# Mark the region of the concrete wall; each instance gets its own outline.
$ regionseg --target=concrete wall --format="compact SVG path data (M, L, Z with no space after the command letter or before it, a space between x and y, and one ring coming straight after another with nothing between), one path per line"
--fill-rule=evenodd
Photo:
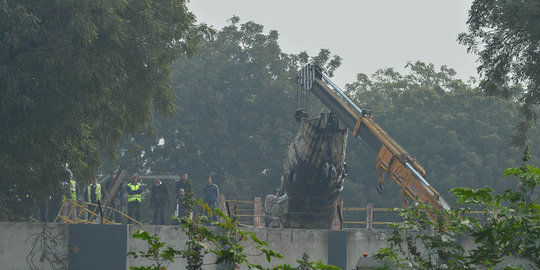
M269 229L247 229L246 231L254 232L260 240L268 242L269 248L284 255L284 260L276 259L268 263L265 256L260 256L260 252L252 245L246 246L245 253L250 254L249 259L250 263L259 264L268 267L274 266L285 263L293 266L297 265L296 260L301 259L303 254L307 252L312 260L318 260L327 261L327 239L328 231L314 230ZM181 231L180 227L176 226L129 225L128 234L131 235L138 230L144 230L152 234L156 234L170 246L178 250L184 249L188 237ZM128 251L147 251L147 245L143 241L135 239L128 239ZM127 265L146 266L151 264L147 259L128 257ZM216 256L212 254L207 254L204 261L205 265L204 269L216 269L215 264ZM185 259L180 258L173 263L169 264L170 269L185 269L186 265Z
M297 266L297 260L301 259L304 253L308 254L312 261L320 260L324 263L332 263L344 269L353 269L364 251L374 255L382 247L386 245L385 236L390 232L370 231L338 231L286 229L245 229L244 231L254 232L260 240L266 241L271 249L282 254L284 259L274 259L269 263L264 256L256 256L260 254L253 244L246 246L245 253L250 255L249 262L267 267L276 266L282 264L288 264L294 267ZM130 236L136 231L141 229L157 235L162 239L167 239L167 245L177 249L184 249L187 237L178 227L172 226L130 226L129 231ZM128 238L128 251L142 251L147 249L146 244L142 241ZM215 269L215 256L209 254L205 259L205 269ZM150 265L147 260L128 258L128 265L146 266ZM181 258L169 265L173 269L185 269L185 260ZM345 238L332 237L332 233L342 233ZM334 238L334 247L330 246Z
M134 252L141 251L145 252L149 249L145 241L131 238L134 233L139 230L144 230L151 234L159 236L161 240L167 242L166 247L171 247L177 250L181 250L185 249L185 246L188 239L187 235L183 233L180 226L165 226L143 225L128 225L128 235L127 250ZM130 255L127 259L126 269L129 269L129 266L148 266L154 263L144 258L135 258ZM187 265L186 260L182 258L177 258L174 262L167 265L169 269L186 269ZM203 269L216 269L212 264L216 258L212 253L205 256L204 263L210 266Z
M68 224L46 224L46 226L42 223L22 223L0 222L0 269L66 269L68 264Z
M45 226L41 223L0 223L0 269L66 269L94 269L99 264L99 269L121 269L124 264L126 270L131 266L146 266L152 264L148 260L140 258L126 257L126 251L144 251L148 249L146 242L131 237L136 230L144 230L157 235L170 246L178 250L184 250L187 238L179 226L125 225L93 225L83 224L73 225L53 223ZM308 254L313 262L320 259L323 263L331 263L345 269L353 269L364 251L371 256L377 253L380 248L387 246L386 240L392 231L386 230L351 230L337 231L315 230L285 229L244 229L256 233L258 238L269 243L269 248L280 253L286 258L282 260L276 259L269 263L253 246L246 246L245 252L250 255L250 262L268 267L284 264L290 264L293 268L297 266L296 260L301 259L304 253ZM205 266L202 268L211 270L217 268L214 264L216 257L209 253L205 258ZM169 269L185 269L186 263L183 257L168 265ZM54 260L51 250L57 255L58 260L53 265L45 259ZM26 259L31 252L35 255L28 260L36 267L31 268ZM50 248L48 253L41 252L43 247ZM43 254L48 254L43 261L39 261ZM98 264L90 264L98 260ZM47 236L41 239L37 236Z
M347 261L348 269L353 269L356 265L364 252L367 252L370 257L376 254L382 247L387 247L388 243L386 240L391 234L391 230L348 230L347 249L347 255L348 253Z
M251 257L250 259L251 263L260 264L267 267L274 266L281 264L290 264L292 267L297 265L296 260L301 259L304 253L308 254L312 260L317 260L319 259L324 262L327 262L328 258L327 248L328 242L328 231L322 230L304 230L282 229L252 229L251 232L255 232L258 238L264 241L268 242L270 249L280 253L284 256L284 260L278 259L273 260L272 263L267 263L265 256ZM256 250L252 248L247 251L248 254L257 254Z

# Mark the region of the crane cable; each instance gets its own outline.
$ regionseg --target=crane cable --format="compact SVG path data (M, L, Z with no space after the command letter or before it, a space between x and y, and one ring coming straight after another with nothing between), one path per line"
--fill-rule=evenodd
M304 105L303 107L306 111L307 112L308 105L307 98L307 90L303 88L305 87L300 87L300 81L299 76L297 76L297 80L296 99L296 109L298 109L302 108L302 105ZM303 100L303 104L301 104L302 102Z

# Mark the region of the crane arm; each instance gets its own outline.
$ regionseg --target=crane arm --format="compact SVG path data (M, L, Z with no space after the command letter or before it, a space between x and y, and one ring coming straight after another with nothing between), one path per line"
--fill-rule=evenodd
M322 72L318 66L308 65L298 72L298 82L301 86L310 91L341 120L352 131L352 135L359 139L373 151L377 154L377 168L379 176L378 183L378 191L382 191L384 181L392 180L400 186L403 199L403 206L408 205L410 199L417 199L421 202L429 204L436 210L451 208L438 192L426 181L424 168L410 155L374 121L369 111L361 109L326 76Z

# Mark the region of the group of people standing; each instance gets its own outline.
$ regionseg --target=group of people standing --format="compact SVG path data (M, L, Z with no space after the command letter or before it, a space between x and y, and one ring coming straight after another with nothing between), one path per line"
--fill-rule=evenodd
M105 184L105 188L99 183L97 178L92 179L91 183L83 189L83 199L77 198L77 182L73 179L63 184L62 201L69 199L76 202L83 201L87 203L87 209L91 212L95 213L94 217L99 214L98 207L106 208L102 203L106 197L105 190L114 193L107 206L121 212L127 201L127 215L136 220L141 221L141 208L143 201L144 184L136 177L131 177L129 182L124 186L120 185L113 188L116 178L116 174L110 173L110 180ZM150 208L152 212L152 224L161 225L165 225L165 218L171 197L168 191L167 185L160 179L155 179L153 184L150 189ZM187 212L185 203L187 191L191 189L191 184L188 173L183 173L178 181L176 181L173 196L174 200L174 215L178 218L184 217ZM203 202L208 204L211 207L216 207L219 193L219 189L217 185L213 184L211 177L208 177L202 193ZM122 218L120 214L107 215L116 222L121 222ZM73 207L72 206L64 207L62 215L66 217ZM87 217L89 220L92 215L88 213ZM127 223L132 223L128 218Z
M161 225L165 225L165 215L170 198L167 185L162 182L161 179L155 179L154 183L151 188L150 207L152 211L152 224ZM142 185L136 178L132 178L130 183L126 184L128 216L140 221L140 211L142 203L142 195L143 190ZM186 207L185 203L186 197L186 192L191 189L191 184L188 173L184 173L179 180L175 183L174 196L174 215L178 218L184 217L186 214ZM212 183L212 178L208 177L206 180L206 184L203 190L203 202L208 204L211 207L216 207L217 203L217 198L219 194L219 189L217 185Z

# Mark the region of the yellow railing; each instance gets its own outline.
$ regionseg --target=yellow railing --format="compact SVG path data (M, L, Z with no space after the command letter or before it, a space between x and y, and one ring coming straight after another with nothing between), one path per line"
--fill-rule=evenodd
M262 203L261 198L257 197L252 200L228 200L223 196L218 197L218 207L222 208L223 212L229 214L233 211L232 207L235 207L236 211L237 211L236 216L243 219L240 220L241 223L245 222L244 226L264 227L264 215L262 207Z
M85 203L82 205L72 200L67 200L63 202L61 207L54 221L55 222L61 220L64 222L73 224L80 223L94 223L98 216L102 214L102 218L101 223L106 224L118 224L111 221L110 217L114 212L133 222L137 224L142 225L142 223L136 220L122 212L116 209L109 207L103 207L101 212L103 212L99 214L99 205L92 203ZM83 215L86 212L87 218L85 219ZM63 215L67 210L67 214Z
M372 228L373 225L385 225L398 224L402 222L390 221L373 221L373 212L399 212L403 210L399 208L386 208L364 207L343 207L343 215L344 217L343 224L358 225L366 225L367 228ZM362 221L354 220L345 220L347 216L346 212L365 212L366 220Z

